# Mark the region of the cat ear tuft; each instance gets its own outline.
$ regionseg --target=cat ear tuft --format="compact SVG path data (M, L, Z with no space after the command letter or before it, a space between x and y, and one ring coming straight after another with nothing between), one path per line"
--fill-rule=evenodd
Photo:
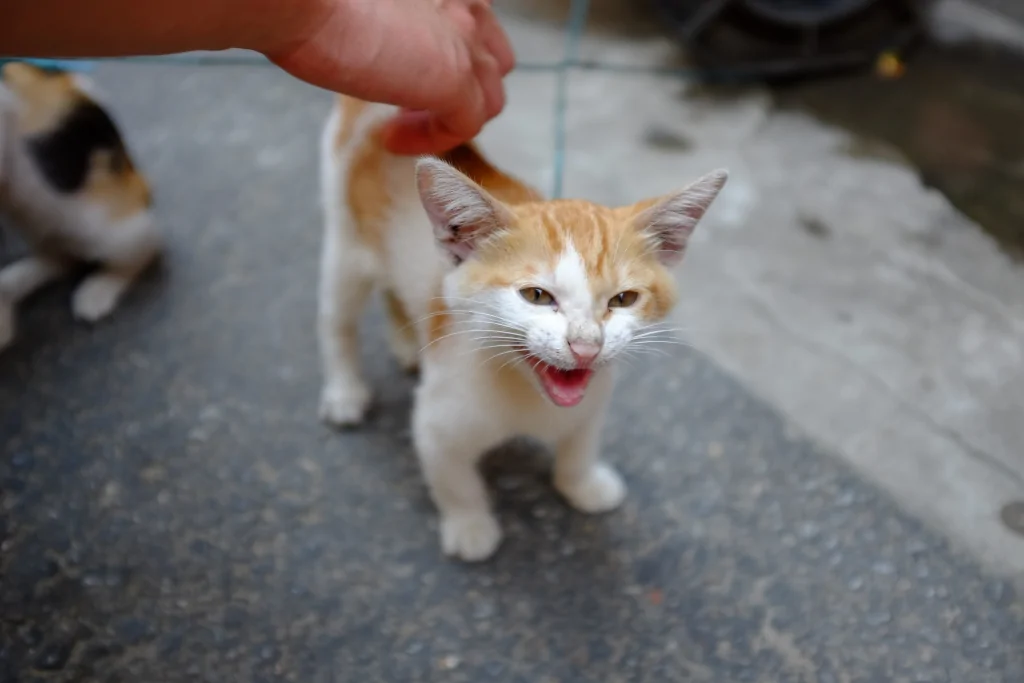
M681 190L663 197L638 215L635 220L638 228L649 236L660 261L669 267L682 261L688 241L695 228L725 184L728 178L728 172L722 168L706 174Z
M482 241L492 236L510 224L511 216L507 208L476 183L453 167L437 158L425 157L416 163L416 180L421 202L432 224L436 242L449 253L457 265L470 256Z

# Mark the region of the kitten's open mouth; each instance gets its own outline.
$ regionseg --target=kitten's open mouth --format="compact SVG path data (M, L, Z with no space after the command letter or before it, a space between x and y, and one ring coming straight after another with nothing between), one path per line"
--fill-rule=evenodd
M553 402L560 407L573 407L582 401L593 373L592 369L584 369L564 370L542 362L535 362L534 369L545 391Z

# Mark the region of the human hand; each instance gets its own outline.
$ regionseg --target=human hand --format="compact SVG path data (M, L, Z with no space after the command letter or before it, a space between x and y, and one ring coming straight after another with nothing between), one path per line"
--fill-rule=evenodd
M296 37L263 51L274 63L298 78L324 88L368 100L391 103L403 109L383 130L385 146L397 154L426 154L443 152L474 137L490 119L500 113L506 103L502 79L514 67L514 55L508 40L491 9L491 0L311 0L317 7L297 29Z

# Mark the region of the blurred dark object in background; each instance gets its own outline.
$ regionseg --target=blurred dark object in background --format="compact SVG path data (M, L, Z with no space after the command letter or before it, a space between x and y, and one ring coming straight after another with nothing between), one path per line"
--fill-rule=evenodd
M774 81L820 75L834 71L871 65L885 52L906 53L924 33L927 15L935 0L652 0L671 32L686 48L693 63L714 79L740 80L759 79Z

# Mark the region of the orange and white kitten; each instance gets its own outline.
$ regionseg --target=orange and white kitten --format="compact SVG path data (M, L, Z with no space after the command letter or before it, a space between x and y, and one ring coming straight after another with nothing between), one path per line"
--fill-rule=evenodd
M0 269L0 350L12 340L15 331L14 308L23 298L81 264L97 265L97 270L86 277L73 294L72 309L77 319L94 322L110 313L138 275L158 254L161 242L150 210L151 202L149 186L133 164L115 123L90 92L90 84L79 74L40 68L26 63L12 62L3 65L0 87L0 212L25 240L33 254Z
M535 437L555 449L554 486L576 508L589 514L610 510L622 503L626 488L618 473L600 457L600 432L613 387L615 364L668 313L676 297L671 267L682 259L689 236L726 181L726 171L714 171L673 194L616 209L581 200L544 200L536 191L490 165L471 144L437 158L414 159L387 154L375 133L394 108L340 97L328 121L322 141L322 191L326 219L319 299L319 334L324 376L320 417L335 425L355 425L363 419L371 398L361 374L356 328L365 302L375 286L385 291L391 348L403 367L421 366L413 417L413 441L430 493L439 511L443 552L471 562L487 559L502 540L477 463L487 451L517 435Z

